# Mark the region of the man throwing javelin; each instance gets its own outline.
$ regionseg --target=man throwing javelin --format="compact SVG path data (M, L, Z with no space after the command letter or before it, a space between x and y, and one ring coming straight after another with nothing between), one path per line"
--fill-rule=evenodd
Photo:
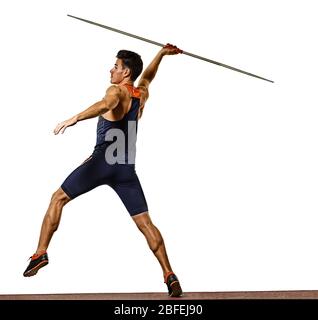
M29 277L34 275L49 262L47 251L50 241L60 222L63 207L70 201L100 185L108 185L116 192L139 229L144 235L150 248L160 263L163 273L164 281L167 285L169 295L173 297L182 296L182 290L178 279L170 265L161 233L152 222L150 218L146 201L143 191L135 170L135 146L138 120L141 118L145 104L149 96L149 86L156 74L160 63L164 56L182 53L182 51L173 45L167 44L158 53L143 73L136 88L133 83L142 72L143 64L140 56L132 51L120 50L117 55L116 63L110 71L111 75L111 86L107 89L105 97L82 112L65 121L58 124L54 130L54 134L64 133L67 128L76 124L77 122L99 116L97 127L97 141L92 155L70 174L52 196L48 209L43 220L37 249L23 275ZM113 141L114 136L118 139Z

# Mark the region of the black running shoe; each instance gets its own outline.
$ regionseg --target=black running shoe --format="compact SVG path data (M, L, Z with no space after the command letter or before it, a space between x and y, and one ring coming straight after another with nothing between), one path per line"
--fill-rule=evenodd
M169 296L174 297L179 297L183 295L182 289L181 288L180 283L177 277L173 272L169 272L165 277L165 283L167 284Z
M39 269L43 267L49 263L48 256L46 252L40 255L38 254L35 254L31 257L30 258L31 260L26 270L24 271L23 276L28 277L33 276L37 273Z

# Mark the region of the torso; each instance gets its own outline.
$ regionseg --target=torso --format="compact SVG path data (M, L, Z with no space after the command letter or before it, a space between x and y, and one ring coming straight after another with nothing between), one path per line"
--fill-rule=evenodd
M101 115L104 119L111 121L117 121L123 119L123 118L129 111L130 110L132 101L130 92L128 90L124 85L119 85L120 91L119 103L117 107ZM140 105L138 119L140 118L146 101L148 97L148 92L146 88L144 87L137 87L138 90L139 88L140 94Z

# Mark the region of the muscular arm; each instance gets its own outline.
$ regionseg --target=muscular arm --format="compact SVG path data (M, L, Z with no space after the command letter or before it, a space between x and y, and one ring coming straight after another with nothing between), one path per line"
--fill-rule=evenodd
M140 81L139 79L138 87L141 86L148 88L148 87L150 83L154 78L156 74L160 63L164 55L163 52L163 50L160 50L152 61L144 71L142 75Z
M182 53L182 50L179 49L175 46L168 44L160 50L152 61L144 71L138 84L138 86L145 87L148 89L149 85L154 78L156 74L161 61L164 55L171 55L175 54Z
M107 89L105 98L104 98L100 101L97 102L82 112L78 114L75 116L78 122L79 121L80 121L92 118L100 115L107 112L108 111L113 109L118 105L119 101L119 91L118 87L114 86L112 86Z
M119 100L119 88L115 86L112 86L107 89L105 97L100 101L97 102L85 110L76 115L69 119L58 124L54 130L54 134L58 134L60 132L63 134L66 128L74 125L79 121L80 121L96 117L104 113L117 107Z

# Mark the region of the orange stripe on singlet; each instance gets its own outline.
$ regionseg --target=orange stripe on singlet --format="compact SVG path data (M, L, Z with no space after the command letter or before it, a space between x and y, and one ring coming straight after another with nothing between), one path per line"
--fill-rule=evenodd
M142 97L141 96L140 90L139 89L134 87L134 86L128 84L124 84L124 85L128 90L131 95L131 97L138 98Z

